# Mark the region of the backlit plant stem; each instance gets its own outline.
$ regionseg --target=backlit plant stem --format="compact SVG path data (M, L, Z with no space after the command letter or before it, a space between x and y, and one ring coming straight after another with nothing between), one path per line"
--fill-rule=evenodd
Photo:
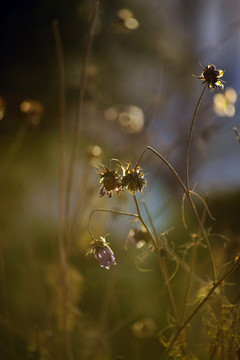
M182 332L185 328L191 321L193 318L199 311L208 300L218 286L220 286L225 279L237 268L240 262L240 254L234 261L233 265L229 268L221 278L214 284L213 285L211 289L207 295L199 304L185 321L179 328L176 332L169 346L164 353L161 359L162 360L166 359L167 355L168 355L177 339Z
M147 146L140 157L137 163L136 167L138 166L143 157L147 150L151 151L161 159L167 166L176 178L179 184L183 190L186 195L188 199L194 214L199 225L202 233L207 245L209 252L211 260L211 264L213 277L213 281L215 284L216 280L216 274L215 263L213 255L209 241L207 235L203 226L196 208L194 203L191 197L191 194L176 171L172 166L161 154L151 147Z
M189 295L192 278L193 273L194 269L194 265L196 257L197 247L197 242L198 241L194 240L195 241L194 246L192 253L191 261L190 265L188 278L187 280L187 284L186 288L185 293L183 304L183 308L181 318L181 324L183 323L184 319L185 312L187 304L188 298Z
M137 211L137 214L119 211L110 209L100 208L95 209L90 213L88 223L88 231L92 239L95 240L95 238L92 232L91 233L90 225L92 217L96 212L106 212L121 215L130 216L140 220L143 226L146 230L151 238L154 249L157 254L159 263L162 271L167 288L169 296L172 306L175 318L177 323L179 324L179 318L176 307L174 297L172 293L171 287L168 280L169 280L169 275L168 277L166 266L161 257L159 253L157 243L157 239L155 239L146 223L141 214L140 208L137 199L135 195L133 193L133 196Z
M166 265L164 260L161 256L159 252L159 250L157 242L157 238L155 239L147 225L141 214L140 208L135 194L133 194L134 201L136 206L139 219L151 238L155 251L157 254L158 261L164 278L168 293L172 307L174 315L175 318L178 325L179 325L179 318L176 306L174 297L173 295L171 286L169 282L169 277Z
M52 23L53 29L56 49L56 53L58 66L59 76L59 211L58 215L59 219L59 224L58 243L60 263L60 273L61 300L62 318L60 322L60 331L62 332L64 349L63 350L64 356L68 356L69 341L69 337L67 329L67 319L68 315L67 306L68 291L66 278L67 270L67 262L66 251L64 241L64 213L65 191L65 121L65 112L66 108L65 89L65 73L63 52L61 39L57 20Z
M187 147L185 160L186 172L186 187L188 191L190 190L189 181L189 164L190 146L192 137L193 129L195 122L197 113L203 96L207 86L207 83L204 87L202 92L197 103L193 116L191 123L188 139L187 143Z
M89 216L88 225L88 231L92 239L95 240L95 238L92 233L90 227L91 220L94 213L99 212L106 212L116 214L122 215L129 216L137 218L139 218L139 216L140 215L126 212L124 212L116 210L101 208L97 208L93 210L92 210Z

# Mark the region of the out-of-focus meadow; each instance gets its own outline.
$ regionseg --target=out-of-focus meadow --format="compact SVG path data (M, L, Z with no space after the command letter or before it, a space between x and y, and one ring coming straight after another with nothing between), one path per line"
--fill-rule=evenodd
M198 111L191 144L189 169L191 189L196 192L194 200L211 245L218 281L238 259L240 236L240 122L239 118L240 74L240 3L236 0L172 1L114 0L59 2L45 0L41 2L8 2L0 16L1 49L0 66L0 320L0 359L82 360L156 360L164 356L174 359L239 359L239 275L239 268L219 284L212 296L208 295L212 285L211 255L187 200L182 214L182 190L169 168L151 151L145 153L141 165L147 185L137 196L145 220L163 243L161 256L165 265L159 266L154 249L147 243L132 236L134 229L141 229L140 222L133 217L105 211L93 212L89 227L89 216L94 209L107 209L136 214L136 205L129 191L122 191L111 198L99 196L99 165L108 165L111 158L118 159L124 166L131 162L134 166L148 145L168 159L181 178L185 177L186 149L191 120L203 87L200 80L191 75L201 75L202 68L211 63L224 70L224 91L206 89ZM114 252L117 264L108 270L101 266L92 254L86 256L92 240L88 228L96 238L105 237ZM165 354L175 333L201 301L208 296L208 300L185 327L169 352Z

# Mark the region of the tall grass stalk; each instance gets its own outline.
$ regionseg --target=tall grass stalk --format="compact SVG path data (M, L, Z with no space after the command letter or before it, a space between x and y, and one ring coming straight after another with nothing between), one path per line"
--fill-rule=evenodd
M65 162L65 116L66 108L65 85L65 72L63 51L59 29L58 22L54 20L53 27L56 48L56 52L59 74L59 208L58 206L59 212L58 216L59 218L58 245L59 249L60 267L60 280L59 278L60 286L60 306L62 315L62 319L60 319L60 333L62 333L62 337L63 353L65 357L70 358L68 349L69 347L69 337L67 329L67 323L68 311L67 307L68 297L67 272L68 262L66 253L66 249L64 241L64 219L65 197L65 183L66 185L65 172L66 165Z
M67 253L69 249L71 238L71 222L70 218L71 202L72 189L73 185L76 163L77 156L79 147L80 135L81 126L83 121L83 112L84 98L87 80L87 72L94 36L95 28L97 17L99 5L99 0L94 0L93 4L91 20L90 21L89 30L86 41L85 49L83 54L83 58L81 76L80 80L79 89L77 108L75 121L73 134L73 138L71 150L70 161L67 179L66 196L66 206L65 210L66 224L66 231Z

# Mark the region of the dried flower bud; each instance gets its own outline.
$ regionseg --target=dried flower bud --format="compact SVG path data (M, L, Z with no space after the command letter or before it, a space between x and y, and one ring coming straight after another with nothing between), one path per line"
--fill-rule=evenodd
M88 248L87 254L94 254L95 258L98 260L101 267L106 267L104 268L109 269L111 265L116 265L116 263L114 254L112 250L108 245L104 237L100 237L100 239L95 239L91 242L91 246L89 250Z
M123 170L124 174L122 178L121 184L123 188L126 187L128 191L132 192L130 193L136 193L134 192L139 191L141 192L146 184L146 180L144 179L144 175L141 168L139 166L133 169L130 163L129 163L125 169L123 166Z
M100 189L100 197L105 196L103 195L107 194L109 198L112 197L113 192L114 192L118 193L121 189L120 190L121 184L119 179L119 175L118 175L116 170L111 170L106 167L104 167L104 170L99 168L100 182L102 185Z
M199 76L195 76L199 79L203 80L202 84L207 84L208 88L210 88L210 90L214 90L215 86L216 88L219 87L222 91L224 88L224 86L221 80L220 79L223 75L225 70L217 69L215 65L210 64L203 68L202 69L203 71L201 75Z

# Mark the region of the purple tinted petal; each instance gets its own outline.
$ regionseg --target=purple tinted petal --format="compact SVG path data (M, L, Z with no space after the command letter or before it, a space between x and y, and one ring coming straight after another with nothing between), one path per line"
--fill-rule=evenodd
M104 196L106 192L105 189L104 185L102 185L99 191L99 196L102 197Z
M106 245L95 250L95 253L94 253L97 260L98 260L101 267L106 267L104 268L109 269L111 265L116 265L116 263L113 251L111 250L109 246Z

